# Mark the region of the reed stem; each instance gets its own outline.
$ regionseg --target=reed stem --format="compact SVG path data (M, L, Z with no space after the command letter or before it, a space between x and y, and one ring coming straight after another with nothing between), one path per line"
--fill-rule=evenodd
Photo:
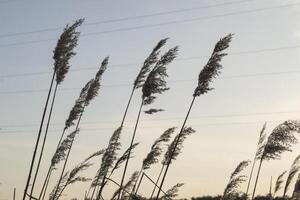
M49 113L47 123L45 132L41 149L39 159L38 161L36 170L34 178L32 184L31 189L30 196L30 200L32 199L31 196L32 197L35 184L38 174L40 167L41 162L43 155L43 153L47 137L48 133L48 131L51 119L53 109L56 96L58 85L56 82L53 96Z
M131 140L130 146L129 149L128 157L127 157L124 170L122 176L120 187L122 188L123 186L124 181L126 172L127 170L128 163L130 158L131 150L132 145L133 145L136 133L136 132L138 125L141 113L141 112L143 105L144 102L143 99L140 105L138 114L134 130ZM121 191L120 193L119 191L117 200L119 200L121 196Z
M27 192L30 182L33 169L34 164L37 151L37 147L38 148L41 135L43 125L46 113L48 106L49 101L51 92L52 90L53 85L56 72L55 70L54 70L51 81L46 101L43 112L42 116L38 133L37 139L36 141L34 150L31 162L28 176L23 195L23 198L21 199L25 200Z
M158 200L159 198L160 193L162 189L162 187L164 183L168 170L170 165L177 146L183 131L188 118L194 103L196 96L194 96L191 103L185 118L182 126L178 137L173 150L172 149L171 155L166 166L165 172L164 172L162 180L156 197L155 199Z

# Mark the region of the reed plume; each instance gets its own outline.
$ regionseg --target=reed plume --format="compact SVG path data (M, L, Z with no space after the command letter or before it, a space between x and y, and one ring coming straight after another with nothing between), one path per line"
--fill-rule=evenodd
M108 182L113 174L115 170L117 170L126 160L130 150L132 151L139 143L135 143L131 148L132 149L126 149L124 153L117 159L114 165L110 171L108 178L106 178L106 179L103 184L105 184L101 187L105 188L104 187ZM98 180L99 178L99 170L92 183L89 190L92 188L96 189L95 187L99 186ZM92 196L91 198L88 199L92 199ZM101 194L100 197L102 197ZM87 193L89 194L89 192Z
M95 157L97 157L104 154L105 150L103 149L100 150L95 152L85 159L85 161L87 161Z
M292 198L292 200L299 200L300 198L300 175L299 173L298 178L295 184L293 193Z
M262 149L263 148L266 137L266 132L265 134L266 127L266 123L265 123L262 128L260 132L259 139L258 141L256 150L254 158L252 162L252 166L248 181L246 192L246 196L248 197L249 190L251 182L254 169L256 161L260 158L258 158Z
M160 49L166 44L167 40L167 38L159 41L150 54L145 60L142 67L139 72L133 84L133 89L132 87L131 93L124 112L122 120L120 126L122 129L131 101L135 91L139 88L143 86L145 79L147 76L153 65L157 62L159 53L160 53ZM130 158L130 152L132 148L133 147L129 147L126 156L127 154Z
M182 132L181 134L176 135L176 136L169 146L164 156L163 162L162 160L163 165L167 165L169 161L172 162L172 160L176 160L177 156L180 154L183 147L183 143L186 138L191 134L195 132L195 130L191 127L185 127Z
M71 146L71 144L73 140L75 137L75 135L79 133L80 129L77 129L69 134L63 141L59 147L56 151L54 155L51 160L51 165L52 169L55 169L56 165L60 162L65 159L66 155L66 153Z
M77 45L78 39L80 33L76 31L76 28L80 26L83 22L83 19L78 19L74 24L70 26L66 26L57 43L54 53L53 57L54 61L54 68L49 90L48 89L48 94L43 113L38 133L37 139L35 145L33 156L31 162L26 184L23 196L23 200L25 200L27 192L31 178L33 168L36 157L37 149L39 145L43 125L52 89L54 83L54 79L56 76L56 82L50 110L48 117L47 125L43 139L42 145L35 173L33 182L31 187L30 198L31 199L39 170L42 158L48 132L48 130L52 113L56 95L58 85L60 85L64 79L70 67L69 62L70 58L75 55L74 49Z
M117 194L121 194L121 197L119 197L123 200L128 200L130 196L130 192L127 191L131 191L132 188L138 177L139 172L137 171L135 171L131 176L127 183L122 187L119 187L114 193L111 199L112 200L117 199L115 198L119 195Z
M164 200L166 200L173 199L178 196L178 194L179 188L183 186L185 184L181 183L177 183L177 184L173 186L173 187L166 191L166 193L159 199Z
M246 177L245 175L241 175L241 172L249 165L250 161L242 161L236 168L231 175L230 178L229 182L224 190L222 198L223 200L232 199L232 197L239 195L241 193L239 190L240 184L246 181Z
M148 110L145 110L144 113L147 114L154 114L155 113L164 111L164 109L156 109L152 108Z
M285 171L279 175L276 181L274 191L274 196L275 196L277 192L281 189L284 182L284 177L287 172L288 171Z
M162 162L161 161L162 166L157 179L155 183L155 185L151 194L150 200L153 196L159 181L161 177L163 171L167 165L170 160L176 160L177 157L180 153L183 147L183 143L186 138L191 134L195 132L195 130L190 127L185 127L182 132L181 136L179 140L178 139L179 135L178 133L168 147L164 155ZM172 151L174 150L174 147L175 149L174 153L172 155ZM177 143L176 148L175 147L175 145L178 140L178 145ZM170 163L171 165L171 162Z
M230 44L233 35L231 34L230 34L225 37L221 39L220 40L215 46L212 54L207 63L199 74L198 79L198 84L194 91L193 97L197 97L195 96L200 96L214 89L210 87L211 82L220 74L220 70L222 69L221 61L223 57L227 55L227 53L223 53L223 51L227 49L229 46L229 42Z
M286 193L287 193L293 179L298 172L299 172L300 168L300 155L298 156L297 156L293 163L292 164L292 165L288 174L288 175L284 189L283 196L284 200L286 197Z
M84 112L85 107L89 105L92 99L93 100L98 94L98 92L100 88L100 82L102 78L102 76L106 69L108 64L108 57L106 57L102 62L100 67L95 76L95 78L88 82L89 87L87 87L88 89L86 90L84 98L82 100L83 103L82 104L83 106L77 122L75 130L78 129L82 116ZM64 162L60 177L58 182L58 186L60 184L61 180L63 177L68 160L72 147L73 143L75 138L74 137L69 148L65 159ZM56 195L57 191L56 193L53 195Z
M162 150L163 151L161 146L164 142L165 143L169 142L170 139L176 128L177 127L172 127L164 131L164 132L154 143L151 148L150 152L148 153L146 157L143 161L142 168L144 170L149 169L151 165L157 163L158 161L158 157L162 154ZM190 128L187 132L189 132L186 134L192 133L188 131L191 131Z
M67 187L68 186L77 182L86 182L90 180L91 179L87 178L77 175L81 172L85 170L91 166L92 164L85 160L71 170L70 172L66 172L64 175L62 180L60 184L57 184L55 188L58 192L54 193L53 191L52 196L50 196L50 200L58 200L62 194L63 192Z
M71 110L68 117L65 122L65 126L64 127L57 145L57 147L54 154L52 159L54 158L56 153L59 152L58 150L62 143L63 138L65 135L66 130L70 128L71 126L75 125L75 121L79 119L84 110L84 104L87 93L90 86L93 81L93 79L91 79L91 80L87 82L83 88L81 90L79 96ZM45 199L41 197L44 196L45 196L50 178L52 174L53 168L53 163L51 160L51 162L48 169L47 174L44 181L43 186L40 192L39 199ZM58 164L61 160L54 164ZM78 126L75 130L75 133L78 128ZM71 144L74 138L71 139Z
M120 140L120 136L122 129L122 127L119 127L117 130L116 129L110 139L108 146L105 151L104 155L103 155L101 164L100 169L99 169L95 178L95 182L92 183L95 185L91 198L92 200L97 186L101 187L100 188L98 193L96 196L96 200L100 199L105 182L107 174L108 174L110 169L114 166L115 161L118 159L117 156L117 152L120 148L121 145L119 141Z
M143 170L146 170L150 168L150 166L158 162L159 161L158 159L160 155L161 155L163 151L162 146L163 143L165 143L169 142L170 139L176 128L177 127L172 127L168 129L157 139L155 141L151 147L150 151L145 158L142 163L142 166L139 172L137 180L138 180ZM132 194L134 192L137 182L136 182L133 188ZM135 192L135 194L137 194L139 187L138 187ZM141 180L140 181L141 183Z
M166 43L168 39L169 38L165 38L165 39L160 40L157 44L153 49L149 56L146 58L141 69L140 70L133 84L134 88L138 88L142 87L148 74L150 71L153 65L157 62L159 54L160 54L160 50Z
M65 184L68 177L68 173L65 173L63 177L61 182L62 184L56 184L52 191L51 192L49 196L49 200L55 200L59 197L58 196L56 192L58 191L58 192L62 191L63 187L63 183L64 185Z
M185 118L179 134L177 138L177 140L174 145L174 149L172 150L170 158L167 162L166 168L157 194L156 199L157 200L159 199L159 195L161 191L163 185L170 165L173 155L176 151L176 149L181 137L181 133L182 133L192 108L196 97L198 97L204 94L213 89L213 88L210 87L210 83L220 74L220 71L222 67L221 63L220 63L223 57L227 55L227 54L222 51L226 50L229 46L229 44L232 38L232 34L230 34L220 39L215 46L213 51L207 63L203 68L199 74L198 79L198 83L194 91L192 101L189 108Z
M83 170L87 168L92 165L87 161L89 161L94 158L102 155L106 151L102 149L100 150L95 152L89 156L81 163L76 167L72 170L69 176L70 177L68 182L72 183L77 182L85 182L91 180L83 177L76 177L75 179L75 175L79 173L78 172ZM68 173L67 171L65 174ZM66 184L61 184L64 185Z
M148 68L149 73L146 79L143 78L144 82L143 85L138 84L138 87L142 87L142 100L140 105L136 122L134 130L132 136L130 146L132 146L133 145L137 129L142 108L143 108L143 106L149 105L153 103L157 97L156 94L161 94L165 91L169 89L165 80L165 77L167 77L166 66L169 64L176 58L178 50L178 49L177 45L176 47L170 49L158 59L152 69ZM127 158L124 169L121 181L121 186L122 188L123 184L125 177L129 160L130 156L130 151L128 157L129 158ZM117 199L119 200L121 196L120 192ZM145 77L144 75L141 77Z
M286 121L274 128L264 145L260 148L258 155L260 162L257 174L253 191L252 196L252 200L254 199L255 195L256 188L262 165L263 161L267 161L279 159L281 158L281 154L287 151L292 151L291 148L293 144L297 143L297 140L295 136L294 137L294 132L300 133L300 122L295 120L290 120Z
M126 150L119 158L115 163L115 164L111 171L110 176L111 176L114 171L119 168L120 168L120 167L126 160L129 154L129 152L132 152L139 143L134 143L132 146L127 149Z

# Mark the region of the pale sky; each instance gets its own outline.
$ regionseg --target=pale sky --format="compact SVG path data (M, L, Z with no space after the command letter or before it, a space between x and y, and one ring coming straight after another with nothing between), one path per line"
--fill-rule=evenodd
M271 131L276 125L288 119L300 119L300 69L300 0L294 0L150 0L84 0L58 0L46 1L24 0L1 0L0 5L0 112L0 199L12 199L13 187L17 187L17 199L21 198L27 176L39 122L41 116L53 65L52 52L63 27L79 18L86 18L85 24L93 24L80 27L82 34L76 49L77 55L71 60L72 66L58 94L44 159L38 183L42 182L46 169L55 147L65 120L81 88L94 75L103 57L110 55L110 63L102 81L103 86L99 95L86 110L82 120L81 131L76 139L67 168L70 169L93 152L106 147L112 132L119 124L129 96L132 84L141 66L137 63L142 62L157 42L162 38L169 37L167 47L180 46L178 59L168 67L170 90L159 97L155 105L166 110L161 113L149 116L142 115L136 139L140 144L134 153L135 157L130 161L128 177L135 170L140 168L141 162L155 139L167 128L181 125L191 99L198 75L218 39L229 33L235 33L234 38L228 51L229 55L222 61L224 68L220 76L213 84L214 90L208 94L197 99L187 124L193 127L197 132L185 141L183 151L170 168L164 190L181 181L186 184L179 190L180 197L221 194L232 171L240 161L253 158L259 132L264 122L268 122L267 131ZM285 153L280 161L273 161L264 164L258 186L258 193L267 193L271 176L275 179L282 171L287 170L300 151L299 144L292 153ZM137 92L129 112L121 140L123 149L128 147L140 99L140 92ZM89 185L80 183L70 186L62 200L83 196ZM99 164L99 158L94 160L95 164L85 173L89 178L94 175ZM149 182L143 182L140 191L146 195L150 195L151 186ZM157 176L160 163L148 171L152 178ZM109 185L103 195L108 199L115 187ZM105 23L97 22L134 17L137 19ZM57 178L57 172L51 182L51 190ZM119 181L120 171L113 177ZM157 16L145 17L135 17L153 14ZM169 12L175 10L186 10L182 12ZM250 166L244 173L249 174ZM245 184L241 189L245 192ZM47 29L52 30L34 32Z

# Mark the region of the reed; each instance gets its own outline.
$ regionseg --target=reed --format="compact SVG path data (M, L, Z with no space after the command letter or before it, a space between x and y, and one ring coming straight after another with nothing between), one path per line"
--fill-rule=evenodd
M66 172L63 177L61 184L57 184L54 189L50 196L49 200L58 200L61 196L64 191L67 187L68 186L77 182L85 182L90 181L90 179L85 177L79 176L78 174L93 165L88 161L92 158L96 156L102 155L101 151L99 152L97 152L91 156L87 158L82 162L75 167L69 172Z
M298 173L300 170L300 155L298 156L297 156L292 164L292 165L288 174L288 175L285 186L284 187L283 198L286 199L287 199L286 194L287 193L292 182L294 178Z
M253 174L254 169L256 162L259 158L258 157L259 155L259 151L260 147L264 144L266 137L266 132L265 134L266 127L266 123L265 123L262 128L260 132L259 139L258 141L256 150L254 158L253 158L251 170L248 181L246 192L246 196L248 197L250 186Z
M221 63L220 63L223 57L227 55L227 54L222 51L226 50L229 46L229 44L232 38L232 34L230 34L220 39L215 46L213 51L207 63L204 67L199 74L198 79L198 84L194 91L192 100L181 128L180 132L178 136L177 140L174 145L174 149L171 151L171 155L169 161L168 159L166 167L156 198L156 200L158 200L163 185L170 165L173 155L176 151L177 146L180 139L186 123L191 111L196 97L198 97L205 94L211 90L214 89L210 87L211 82L220 74L220 71L222 67Z
M300 175L299 173L298 178L295 184L294 189L292 196L292 200L299 200L300 198Z
M100 188L98 193L96 197L96 200L99 200L102 194L102 191L105 184L106 177L109 172L109 170L113 167L115 162L118 158L117 157L117 152L120 148L121 145L119 141L120 140L120 136L122 129L122 127L119 127L117 130L116 129L110 139L108 146L105 151L104 155L103 155L101 164L100 168L97 173L95 181L95 185L91 198L92 200L96 189L96 186L99 186Z
M129 200L130 196L130 193L127 191L131 191L132 188L138 177L138 173L140 172L136 171L131 175L131 176L127 183L122 187L120 186L114 193L111 199L112 200L116 199L116 198L120 193L121 195L121 199L124 200Z
M25 187L23 196L23 200L25 200L28 189L31 179L31 177L34 165L36 159L37 151L42 133L42 130L48 105L54 82L56 76L56 83L51 105L50 112L49 112L47 125L43 140L39 158L31 188L30 195L29 195L32 200L32 195L40 166L47 135L55 99L58 85L64 80L65 76L68 71L69 67L69 59L75 55L74 49L77 45L79 34L75 29L83 23L83 19L81 19L76 21L73 25L69 26L67 25L60 37L58 41L55 49L53 58L55 62L54 63L54 68L52 78L50 84L46 101L44 108L36 141L32 158L28 175Z
M241 175L241 172L249 165L250 161L242 161L242 162L238 164L238 165L235 169L231 175L228 183L223 193L222 200L227 200L231 199L236 196L239 196L241 193L241 191L239 191L240 185L241 183L245 182L247 177L245 175Z
M81 111L78 118L75 130L78 129L84 110L97 95L100 88L100 82L105 71L107 67L108 63L108 57L106 57L102 62L100 67L95 76L95 78L88 82L85 87L86 89L82 99L80 99L81 105L80 109ZM60 177L58 181L58 185L60 185L61 182L64 175L65 170L72 147L75 137L74 137L71 142L70 147L67 151L67 154L65 159L64 160L63 166ZM56 196L58 192L58 186L54 195L55 196Z
M156 95L158 94L162 94L164 92L169 89L166 82L165 77L168 77L166 69L167 70L166 66L169 64L176 58L178 50L178 49L177 45L176 47L170 49L164 54L155 62L151 64L155 64L152 69L149 66L146 70L150 71L146 79L145 78L142 86L140 83L140 87L142 87L142 100L140 105L139 108L137 119L135 125L135 126L131 139L130 146L132 146L133 145L137 129L141 113L142 108L153 103L157 97ZM127 169L130 156L130 151L127 159L125 165L122 176L121 183L121 188L123 185ZM117 199L119 200L121 196L120 192ZM144 74L143 77L146 77L146 74ZM156 57L158 56L157 54Z
M169 128L165 131L163 133L159 138L155 140L155 141L151 147L150 151L144 159L142 163L142 166L139 172L138 176L138 180L143 171L148 169L152 166L151 165L158 163L156 162L159 162L159 158L163 151L162 146L165 143L169 142L170 139L176 128L177 127L172 127L170 128ZM136 182L133 188L132 192L133 194L136 187L137 182ZM136 195L138 191L138 187L136 191L135 190L135 195Z
M285 171L279 175L276 181L274 190L273 195L275 196L280 189L281 189L284 182L284 177L287 172L288 171Z
M151 68L157 61L160 50L166 43L167 42L167 38L159 41L150 54L145 60L142 67L139 72L133 84L133 88L132 88L130 96L125 109L121 123L119 127L122 129L124 124L131 101L135 91L139 88L142 87L147 75L151 69ZM112 170L112 172L118 168L120 167L121 163L123 163L125 158L126 157L121 157L117 162L115 166ZM135 147L131 146L127 150L123 156L129 156L130 158L130 151ZM94 180L98 179L98 177L96 176ZM93 185L92 183L90 187L89 191ZM94 185L95 187L98 185ZM105 180L104 183L106 183ZM97 180L96 183L98 182Z
M166 191L166 193L159 199L164 200L168 200L176 198L178 196L178 192L180 188L185 184L182 183L178 183Z
M103 190L105 186L108 182L110 179L111 181L111 176L113 175L114 171L118 169L126 160L129 152L129 148L127 149L126 149L124 153L117 159L114 165L110 171L108 176L104 182L103 185L104 183L102 190ZM93 199L92 197L88 197L90 193L91 189L96 190L95 186L96 187L99 187L99 182L98 184L99 176L99 171L98 169L97 174L94 178L92 182L86 195L85 194L86 198L84 199ZM131 147L131 151L135 149L135 147L140 143L136 143ZM101 195L100 193L100 197L102 197Z
M281 158L281 154L287 151L292 151L291 146L297 142L296 136L295 138L294 133L295 132L300 133L300 122L295 120L288 120L279 125L273 129L273 130L267 139L267 140L259 149L258 153L258 157L260 161L254 187L253 190L252 196L252 200L254 199L257 185L262 165L264 161L276 160Z
M187 137L188 136L195 132L195 130L190 127L185 127L182 132L180 139L178 140L179 136L179 134L178 133L168 147L166 153L165 151L164 157L161 163L162 163L162 167L160 171L159 175L155 183L155 185L151 194L150 200L153 196L159 181L163 171L168 163L169 160L176 160L177 156L181 153L183 147L183 143L184 141ZM175 145L177 141L178 141L176 148L175 147ZM172 153L174 148L175 148L175 150L173 154ZM171 165L171 162L170 163Z
M91 80L85 84L80 93L78 98L75 102L74 106L72 108L66 121L65 120L65 125L62 132L56 149L49 166L46 177L45 178L42 189L41 188L40 194L38 199L44 199L44 197L46 193L48 188L48 184L50 180L53 170L57 164L63 160L64 159L60 159L55 162L53 161L56 161L56 157L61 150L65 148L62 142L66 132L71 126L75 125L75 121L81 118L81 113L83 113L84 109L84 104L87 93L90 86L93 80ZM77 126L74 132L77 132L78 127ZM73 139L70 141L70 145Z

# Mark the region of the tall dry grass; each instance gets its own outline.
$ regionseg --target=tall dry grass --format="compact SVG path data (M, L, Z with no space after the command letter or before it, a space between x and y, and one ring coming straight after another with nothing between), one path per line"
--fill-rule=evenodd
M153 103L157 97L156 95L161 94L167 90L169 89L166 82L165 77L167 77L167 70L166 66L169 64L176 58L178 50L178 49L177 45L176 47L170 49L159 58L160 59L156 58L156 62L153 62L154 67L150 66L146 69L149 71L149 74L144 74L145 79L143 83L143 84L139 86L142 87L142 98L141 103L139 107L138 115L136 121L133 133L131 139L130 146L134 145L134 141L141 113L143 106L149 105ZM131 152L129 150L129 154L127 158L122 176L121 182L121 186L122 188L123 184L125 177ZM118 195L117 200L119 200L121 196L121 191Z
M181 138L186 123L189 116L194 103L195 99L200 96L203 95L213 89L213 88L210 87L212 80L218 76L222 67L220 63L223 57L227 55L227 54L222 51L226 50L229 46L229 44L232 38L232 34L230 34L225 37L221 39L217 43L215 46L210 58L209 59L207 63L201 71L198 77L198 84L194 91L192 100L181 128L180 132L174 146L169 159L167 162L166 167L158 192L156 196L156 200L158 200L162 188L172 159L174 153L176 153L176 149L179 142Z
M284 200L286 197L287 199L286 194L288 191L295 176L299 173L300 169L300 155L298 156L297 156L292 164L292 165L289 171L286 182L284 188L283 196Z
M102 61L101 65L94 78L86 84L84 91L81 99L79 99L80 104L80 107L79 107L81 111L79 115L75 130L78 130L81 119L83 115L85 109L98 94L100 87L100 82L104 73L106 70L108 63L108 57L107 57ZM73 144L75 138L76 137L72 138L71 143L68 149L67 150L66 158L64 160L63 166L60 177L57 184L58 186L54 195L55 196L57 195L59 186L63 178L65 170L70 154Z
M254 158L253 158L251 170L248 181L246 192L246 196L248 197L250 186L253 174L254 169L256 162L259 158L258 159L259 155L259 151L265 140L266 136L265 129L266 131L266 123L265 123L262 128L259 135L259 139L258 141L256 150Z
M237 196L238 196L242 193L239 189L241 184L247 180L247 176L241 174L242 171L249 165L250 161L243 161L241 162L240 162L231 175L228 183L223 193L222 200L228 200L232 199Z
M148 169L153 165L159 162L159 158L160 156L163 152L163 144L169 142L176 128L177 127L171 127L164 131L162 135L157 139L155 141L151 147L150 151L147 155L143 160L141 168L139 172L138 177L139 178L143 171L147 170ZM139 187L136 189L136 187L137 181L133 187L132 194L135 193L136 196ZM139 184L140 186L141 181L141 179ZM137 190L135 191L134 191L135 189Z
M64 79L70 67L69 62L70 58L75 55L74 49L77 45L78 39L80 33L76 31L77 27L83 23L83 19L81 19L76 21L73 25L69 26L67 25L60 37L55 48L53 57L54 61L54 66L52 78L50 83L50 87L48 91L47 99L45 104L36 142L35 145L33 155L30 166L29 172L26 183L23 196L23 200L26 198L27 193L30 182L33 169L42 132L43 124L44 126L44 121L53 86L55 77L56 77L56 81L54 89L54 93L52 99L52 101L48 117L45 133L43 139L42 145L35 172L33 181L31 185L31 191L30 189L29 199L32 199L33 192L35 184L40 167L41 159L42 161L43 152L47 136L49 126L54 104L58 85L60 85Z
M292 200L296 200L300 199L300 175L299 173L297 180L295 184L294 189L292 196Z
M256 189L260 173L262 165L264 161L276 160L281 158L281 154L287 151L292 151L291 146L297 142L297 140L294 134L294 132L296 132L300 133L300 122L295 120L288 120L274 128L270 135L268 137L266 142L260 147L258 152L259 164L258 170L253 190L252 197L251 199L254 200L255 196Z
M284 182L284 177L287 172L288 171L285 171L283 172L277 177L274 190L273 194L274 198L275 196L282 187Z

